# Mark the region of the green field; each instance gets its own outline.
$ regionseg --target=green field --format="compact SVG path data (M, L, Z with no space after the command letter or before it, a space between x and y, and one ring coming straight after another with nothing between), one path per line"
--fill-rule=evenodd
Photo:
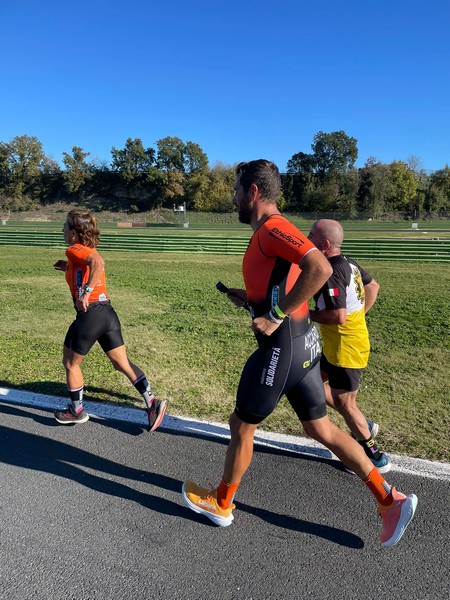
M234 396L242 365L255 344L246 313L233 307L214 287L219 279L231 286L241 287L240 256L224 256L104 252L110 294L121 319L130 358L146 371L157 396L169 400L169 414L226 422L234 404ZM372 261L363 264L382 285L379 300L368 316L373 351L360 388L359 404L367 416L381 423L380 446L388 452L449 461L449 416L450 396L447 380L450 351L450 305L449 301L450 271L447 265ZM63 274L54 270L51 265L65 254L63 249L0 247L2 271L0 326L0 384L48 394L66 395L61 357L63 338L74 314ZM114 371L98 348L85 358L86 399L142 405L125 378ZM277 410L264 424L265 429L301 435L302 430L287 402L283 399ZM332 419L341 424L336 415Z

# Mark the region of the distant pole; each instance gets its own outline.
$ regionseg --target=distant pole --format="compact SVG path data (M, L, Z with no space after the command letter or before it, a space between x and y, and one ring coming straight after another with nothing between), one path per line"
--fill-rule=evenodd
M173 208L174 213L178 216L179 212L183 214L183 227L188 229L189 223L187 219L187 215L186 202L184 202L183 205L179 205L177 208L175 204L174 203Z
M11 211L9 210L2 212L0 217L2 225L6 225L11 215Z

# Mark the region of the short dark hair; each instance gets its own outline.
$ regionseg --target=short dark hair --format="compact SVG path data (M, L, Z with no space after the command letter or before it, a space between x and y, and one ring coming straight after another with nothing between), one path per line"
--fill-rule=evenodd
M281 180L278 168L273 162L263 159L260 159L251 161L239 163L236 168L236 175L240 175L240 182L243 187L244 191L248 192L252 184L257 185L262 198L268 202L275 203L278 201L281 191Z

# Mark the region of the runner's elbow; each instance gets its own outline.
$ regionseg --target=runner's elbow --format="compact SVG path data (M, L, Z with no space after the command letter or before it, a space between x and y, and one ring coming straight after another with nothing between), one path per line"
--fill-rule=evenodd
M329 278L330 278L333 272L331 265L327 260L326 262L321 264L319 270L318 277L322 279L324 284Z

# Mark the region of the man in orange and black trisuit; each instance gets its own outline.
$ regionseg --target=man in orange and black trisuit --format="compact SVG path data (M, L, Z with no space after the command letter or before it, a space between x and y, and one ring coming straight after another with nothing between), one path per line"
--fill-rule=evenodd
M251 226L253 234L243 260L243 276L246 289L229 288L228 297L237 306L248 306L252 316L252 325L259 347L250 357L244 367L238 389L235 409L230 418L230 438L222 478L217 488L208 490L190 481L184 482L182 490L183 501L191 510L204 515L219 526L228 526L233 522L234 496L252 459L254 434L258 426L275 408L284 393L302 423L305 433L331 450L341 461L361 478L376 498L384 522L380 539L383 546L390 546L398 542L413 517L417 501L416 495L405 496L389 485L373 465L356 440L333 424L327 417L325 393L320 374L320 350L318 333L309 317L308 301L325 283L332 273L330 264L320 251L295 227L280 214L277 203L281 190L281 180L277 166L267 160L257 160L237 165L233 202L237 208L240 221Z
M84 423L90 418L83 408L83 398L84 382L81 370L81 363L97 340L116 370L125 374L144 400L148 417L148 429L153 432L162 422L166 407L166 402L155 399L147 379L141 369L129 361L122 336L120 321L110 302L107 290L103 259L96 249L99 242L99 233L95 217L86 211L73 210L69 212L63 228L64 238L68 246L66 253L67 260L59 260L52 266L56 269L64 272L77 313L75 321L71 324L65 338L63 352L63 363L71 402L65 411L55 411L55 418L61 424Z

